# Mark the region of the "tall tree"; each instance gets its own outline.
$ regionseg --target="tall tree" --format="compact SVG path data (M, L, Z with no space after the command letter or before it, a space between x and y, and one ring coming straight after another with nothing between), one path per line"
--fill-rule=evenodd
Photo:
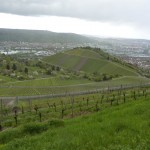
M14 71L17 70L17 67L15 63L14 63L12 67L12 68Z
M8 70L10 70L10 65L8 63L6 66L7 71Z
M27 75L28 73L28 69L29 68L25 67L24 71Z

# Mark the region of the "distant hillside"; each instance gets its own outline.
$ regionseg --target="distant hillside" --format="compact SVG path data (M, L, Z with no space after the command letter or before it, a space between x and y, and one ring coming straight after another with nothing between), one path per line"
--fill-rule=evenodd
M48 31L40 30L30 30L12 29L0 29L0 41L5 41L24 42L28 42L35 43L33 42L46 43L50 43L48 42L57 43L75 43L79 44L84 43L93 42L95 41L87 37L85 37L81 35L70 33L57 33Z
M77 48L69 51L67 51L64 53L59 53L55 55L48 57L45 58L45 61L49 63L58 65L72 70L79 71L83 71L91 73L96 72L100 72L98 73L117 75L132 76L136 76L138 75L136 71L135 70L121 64L107 58L107 54L99 50L99 52L92 49Z

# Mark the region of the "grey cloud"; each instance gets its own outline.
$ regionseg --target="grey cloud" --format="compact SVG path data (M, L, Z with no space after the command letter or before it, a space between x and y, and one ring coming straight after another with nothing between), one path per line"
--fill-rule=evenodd
M118 23L133 23L138 25L142 25L149 26L150 24L149 18L150 16L150 1L148 0L0 0L0 12L4 13L8 13L20 15L30 16L47 15L59 16L72 17L84 19L89 20Z

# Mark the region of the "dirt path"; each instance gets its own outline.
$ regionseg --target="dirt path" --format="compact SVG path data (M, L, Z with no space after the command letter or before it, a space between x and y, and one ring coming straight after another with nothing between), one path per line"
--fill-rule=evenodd
M78 71L85 65L88 59L89 58L84 57L86 58L82 58L79 63L75 66L75 70Z

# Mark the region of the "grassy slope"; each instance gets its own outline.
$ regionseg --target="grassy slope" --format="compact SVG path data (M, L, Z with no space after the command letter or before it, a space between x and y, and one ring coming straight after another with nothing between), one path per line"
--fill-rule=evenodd
M85 70L93 72L99 70L97 71L108 73L114 73L118 72L128 76L104 82L92 82L86 79L65 79L63 80L59 78L53 78L55 77L45 79L31 80L26 81L16 82L11 81L3 85L7 85L10 87L0 88L0 96L11 96L32 95L38 95L59 93L63 93L72 91L76 92L83 91L91 90L110 86L117 86L129 84L133 84L146 83L150 81L149 79L143 78L139 76L133 76L137 73L133 72L127 70L130 68L124 69L124 67L119 64L113 63L114 62L109 62L103 58L102 57L102 56L93 51L85 49L74 49L76 50L66 51L68 52L58 54L51 57L47 57L50 58L50 62L56 63L56 62L60 65L67 66L65 67L72 68L70 67L76 68L80 64L80 60L82 62L84 58L86 58L83 63L82 69ZM49 88L42 88L46 86L64 86L62 87L54 87L53 89ZM12 87L15 86L22 86L22 88L16 87ZM32 86L29 88L25 86L27 86ZM0 79L1 84L2 86L2 83ZM1 80L1 75L0 78Z
M75 68L78 68L83 71L92 73L96 71L100 72L101 73L113 74L117 74L129 76L137 76L137 73L132 69L125 66L123 66L120 64L109 61L103 58L97 53L93 51L89 50L85 49L87 50L82 49L78 49L76 50L68 51L64 53L61 53L51 56L52 57L48 57L44 60L46 61L53 64L57 64L57 65L65 67L74 70L78 70ZM84 63L83 65L82 63L83 59L86 59ZM81 69L80 67L77 67L81 65Z
M58 77L44 78L42 79L28 80L23 81L9 82L2 85L15 86L35 86L39 87L50 86L60 86L75 85L73 86L78 85L76 86L83 84L88 84L99 85L103 85L107 84L108 86L109 82L111 85L116 83L116 85L121 84L135 84L146 83L150 82L150 79L138 76L135 77L131 76L126 76L118 78L117 78L110 81L96 82L91 81L87 79L65 79L63 80Z
M7 82L11 82L16 81L15 79L5 76L0 75L0 85Z
M9 82L4 85L17 86L35 86L39 87L44 86L58 86L73 85L80 84L80 83L84 84L89 83L93 83L90 80L86 79L62 79L58 77L53 77L49 78L45 78L41 79L29 80L23 81L13 82Z
M4 84L9 86L9 89L7 86L2 88L0 88L0 96L12 96L31 95L39 95L50 94L59 93L71 92L73 91L74 92L84 91L102 88L107 87L125 85L130 84L134 85L133 84L147 83L150 82L150 80L146 78L138 77L140 76L135 77L131 76L132 77L123 77L115 79L110 81L100 82L90 82L89 80L85 80L81 79L82 80L77 79L61 80L58 78L51 78L35 80L18 82L11 82L6 84ZM42 88L45 86L51 86L48 88ZM22 88L18 87L13 87L16 86L22 86ZM52 86L53 88L50 87ZM30 85L30 89L29 87Z
M74 49L69 51L64 52L67 54L81 56L92 58L97 59L95 58L99 59L97 58L102 58L98 53L87 49L79 48L78 49Z
M54 77L50 78L43 79L29 80L25 81L9 82L7 83L2 85L1 83L2 89L0 86L0 96L13 96L30 95L40 95L47 94L58 93L65 92L66 88L60 88L58 87L51 89L51 87L56 86L62 86L73 85L77 85L81 83L83 84L92 83L92 82L86 79L75 79L63 80L59 78L53 78ZM49 86L49 88L42 88L46 86L46 87ZM20 88L20 86L21 86L23 87ZM18 87L16 87L17 85ZM69 87L68 88L69 90Z
M149 142L150 136L150 101L148 100L142 99L137 101L132 101L125 104L119 106L115 106L105 110L103 110L97 113L91 114L73 119L68 120L64 120L65 122L64 126L58 127L52 127L47 131L40 134L31 135L23 133L22 127L18 127L17 129L9 129L8 131L0 133L0 138L3 139L8 137L9 140L5 139L5 145L2 141L0 147L3 150L35 150L33 149L39 150L43 149L47 150L52 149L59 150L63 149L70 150L82 149L89 150L99 150L97 149L104 150L108 149L111 150L128 150L132 149L139 150L146 150L150 149L150 140ZM17 137L14 141L13 137Z

